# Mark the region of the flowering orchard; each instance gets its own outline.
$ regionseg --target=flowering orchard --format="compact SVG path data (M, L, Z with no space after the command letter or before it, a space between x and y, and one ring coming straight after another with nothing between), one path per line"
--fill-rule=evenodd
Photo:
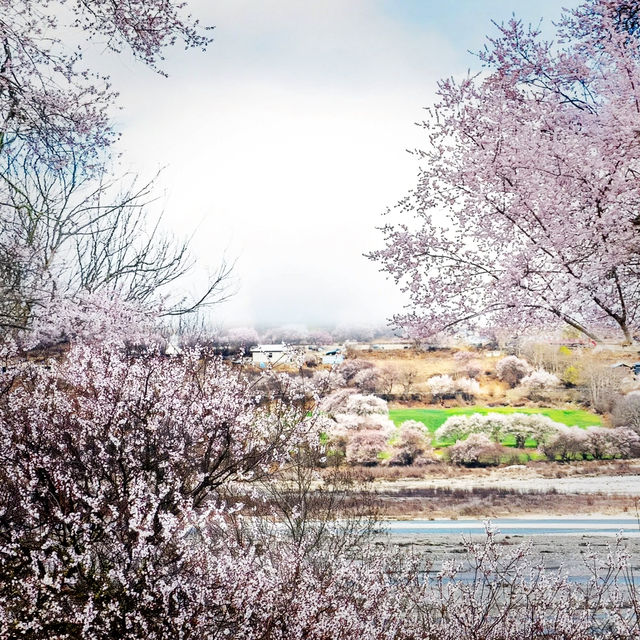
M425 149L417 152L422 162L417 187L397 209L403 220L383 226L386 247L371 254L408 294L414 310L395 320L420 336L478 322L484 318L500 325L563 322L598 341L605 331L614 331L628 343L640 325L640 231L638 214L640 157L640 45L637 3L612 0L587 0L562 15L555 43L545 40L537 27L526 28L515 18L498 27L498 33L478 56L485 70L462 80L446 79L439 84L439 100L424 126L429 140Z

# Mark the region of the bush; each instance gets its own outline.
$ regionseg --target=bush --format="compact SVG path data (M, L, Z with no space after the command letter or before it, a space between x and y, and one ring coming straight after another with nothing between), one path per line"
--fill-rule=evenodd
M498 378L508 383L511 387L515 387L521 380L531 372L531 367L526 361L515 356L508 356L499 360L496 366L496 371Z
M305 353L303 359L303 365L309 368L314 368L318 366L320 362L319 358L316 354L310 353Z
M352 394L346 400L345 412L360 415L368 415L375 414L388 415L388 406L386 401L373 395Z
M485 434L477 433L473 433L464 440L458 441L446 450L450 461L454 464L468 466L490 466L500 464L501 458L505 452L504 448L489 439Z
M227 564L239 571L240 565L227 549L236 538L223 532L233 517L224 502L235 493L234 483L244 484L256 477L264 478L290 458L290 450L306 445L312 424L305 408L286 406L277 394L258 404L252 383L206 352L191 352L168 359L156 353L130 358L123 347L76 344L60 362L51 361L49 366L27 365L17 374L0 374L4 394L0 394L0 532L4 541L0 555L0 638L175 638L183 636L186 623L197 637L205 637L220 619L220 596L225 597L215 572ZM290 384L289 376L273 374L284 385Z
M395 425L388 415L376 414L359 414L350 413L346 414L335 414L335 422L338 428L350 431L367 430L377 430L389 434L393 433L396 429ZM329 431L333 431L332 427Z
M521 385L526 387L538 389L558 387L557 386L561 383L557 376L542 369L536 369L528 375L523 378L520 382Z
M612 421L615 426L622 426L627 427L640 434L640 392L634 391L619 398L615 403L612 415Z
M381 431L365 430L349 434L346 446L346 459L348 463L354 465L373 466L379 463L378 455L386 448L386 437Z
M561 376L561 380L566 386L571 387L577 385L580 381L580 375L579 371L577 367L573 365L568 365L564 370Z
M435 431L434 435L437 440L443 441L452 440L454 441L463 439L471 433L471 429L468 416L462 415L452 415Z
M455 383L457 391L462 394L465 398L469 399L479 395L480 391L480 387L479 383L475 380L470 378L463 377L456 380Z

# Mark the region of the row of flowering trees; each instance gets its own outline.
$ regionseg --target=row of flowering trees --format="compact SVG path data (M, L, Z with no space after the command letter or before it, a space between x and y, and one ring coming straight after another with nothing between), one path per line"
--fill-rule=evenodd
M533 441L550 460L566 461L584 459L589 456L594 459L617 458L635 458L640 456L640 434L628 427L607 428L594 426L583 429L576 426L570 427L555 422L543 415L489 413L485 415L479 414L452 416L434 433L438 440L454 440L454 444L447 449L447 456L452 463L468 465L499 464L502 459L514 456L499 444L507 439L514 439L516 447L523 448L527 441Z

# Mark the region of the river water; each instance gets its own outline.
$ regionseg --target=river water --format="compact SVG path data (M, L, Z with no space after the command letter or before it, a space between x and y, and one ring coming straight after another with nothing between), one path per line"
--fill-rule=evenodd
M569 517L565 518L500 518L491 520L491 526L505 536L582 536L600 536L615 537L619 532L626 538L640 538L640 524L636 518L628 517L586 517L582 518ZM429 538L433 536L450 536L458 538L476 534L481 535L485 533L486 521L475 519L436 519L432 520L398 520L382 522L380 528L392 538L399 536L412 538L417 543L421 537Z

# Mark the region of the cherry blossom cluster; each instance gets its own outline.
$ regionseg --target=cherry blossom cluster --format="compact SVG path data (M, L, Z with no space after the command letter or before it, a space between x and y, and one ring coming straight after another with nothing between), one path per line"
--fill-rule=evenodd
M461 440L472 434L482 434L496 442L500 442L509 437L515 437L517 447L523 447L526 440L530 439L541 445L558 433L564 426L543 415L517 413L507 414L493 413L483 414L476 413L469 415L452 415L435 431L435 437L439 440Z
M0 148L10 154L21 153L23 145L32 154L52 164L65 164L71 157L95 160L99 151L109 146L115 137L109 122L109 110L116 96L110 87L109 79L87 69L82 63L82 48L75 50L59 34L70 24L86 39L98 39L115 51L127 49L150 66L157 67L165 48L180 40L188 47L204 48L211 41L195 20L185 14L183 3L163 0L112 2L104 0L1 0L0 37L3 43L0 68L0 112L2 133Z
M215 569L233 559L220 553L230 517L242 507L233 498L233 486L251 483L286 462L291 450L316 439L313 416L309 414L302 388L281 379L275 395L260 389L220 360L195 350L170 358L162 355L149 340L143 350L132 350L126 332L120 340L75 341L64 358L6 369L0 382L0 576L0 637L53 638L142 638L205 637L217 618ZM110 318L106 314L97 330Z
M480 393L480 386L478 382L471 378L463 377L455 379L447 374L433 376L427 380L426 385L429 392L435 398L441 398L452 397L459 393L465 396L474 397Z

